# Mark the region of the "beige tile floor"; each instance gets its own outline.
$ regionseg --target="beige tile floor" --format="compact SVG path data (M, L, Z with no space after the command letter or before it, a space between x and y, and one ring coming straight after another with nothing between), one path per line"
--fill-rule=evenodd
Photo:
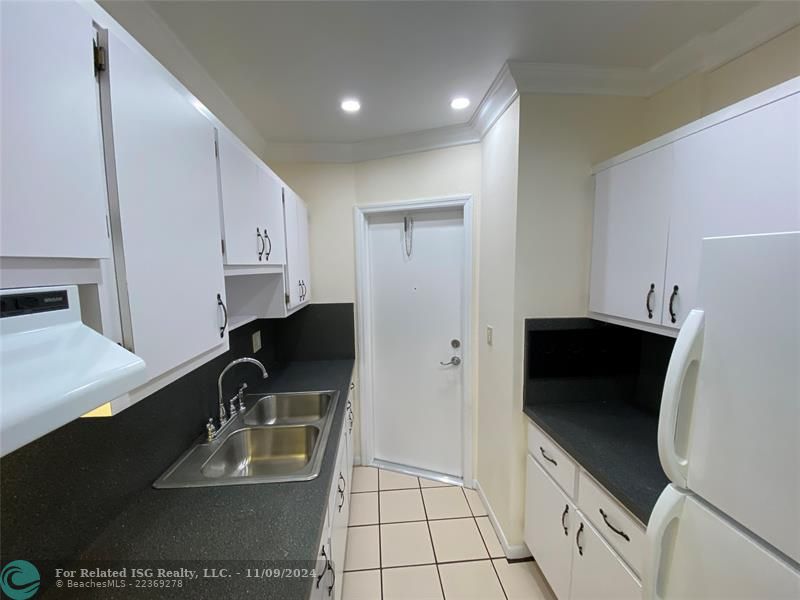
M356 467L354 471L342 600L556 600L534 561L508 563L479 495L475 491L434 481L370 467Z

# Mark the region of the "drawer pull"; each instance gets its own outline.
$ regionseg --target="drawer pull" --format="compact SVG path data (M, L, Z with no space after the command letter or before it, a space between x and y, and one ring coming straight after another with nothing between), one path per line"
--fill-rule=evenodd
M584 527L584 523L581 523L578 530L576 534L576 543L580 557L581 556L583 555L583 546L582 546L580 541L582 532L583 532Z
M619 535L627 541L630 542L630 538L625 532L621 530L616 528L609 522L607 514L606 514L601 507L599 511L607 527L612 530L615 534Z
M548 456L545 450L541 445L539 448L542 455L544 459L551 463L555 466L559 465L558 464L556 460Z
M653 318L653 308L651 305L651 301L655 294L655 284L651 282L651 285L647 293L646 298L646 309L648 314L648 318L651 319Z
M565 522L565 520L569 512L569 505L565 503L565 508L562 514L561 519L562 528L563 528L565 536L568 536L568 528Z

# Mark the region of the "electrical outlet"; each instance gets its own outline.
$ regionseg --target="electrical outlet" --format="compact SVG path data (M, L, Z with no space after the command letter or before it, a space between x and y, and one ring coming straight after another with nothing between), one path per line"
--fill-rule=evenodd
M493 327L491 326L487 326L486 331L486 340L488 345L493 345Z
M252 346L254 354L255 353L262 349L261 333L260 330L252 333Z

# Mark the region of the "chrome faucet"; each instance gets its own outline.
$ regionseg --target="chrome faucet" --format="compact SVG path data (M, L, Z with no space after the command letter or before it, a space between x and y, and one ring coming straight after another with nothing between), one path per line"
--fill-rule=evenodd
M244 391L247 387L246 382L241 385L237 394L229 402L229 412L226 412L225 403L223 398L222 385L224 375L231 369L239 364L250 363L260 368L263 379L268 379L268 374L263 364L254 358L244 357L232 361L223 369L219 376L218 381L219 423L219 428L214 427L213 418L210 418L207 426L208 440L211 441L217 438L225 427L237 414L245 410L244 399ZM236 404L238 400L238 409Z

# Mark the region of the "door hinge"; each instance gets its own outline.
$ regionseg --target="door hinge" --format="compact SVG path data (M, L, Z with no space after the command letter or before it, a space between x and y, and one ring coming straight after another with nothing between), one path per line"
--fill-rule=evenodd
M111 236L110 219L110 218L107 214L105 218L107 230L107 236L110 240Z
M106 71L107 66L106 55L106 51L104 47L99 45L97 42L94 42L93 49L94 66L95 76L102 72Z
M290 304L290 295L291 294L287 293L285 295L285 304L288 305Z
M224 257L225 253L225 241L223 238L221 241L221 246L222 254Z
M219 158L219 145L217 140L215 139L214 143L215 157Z

